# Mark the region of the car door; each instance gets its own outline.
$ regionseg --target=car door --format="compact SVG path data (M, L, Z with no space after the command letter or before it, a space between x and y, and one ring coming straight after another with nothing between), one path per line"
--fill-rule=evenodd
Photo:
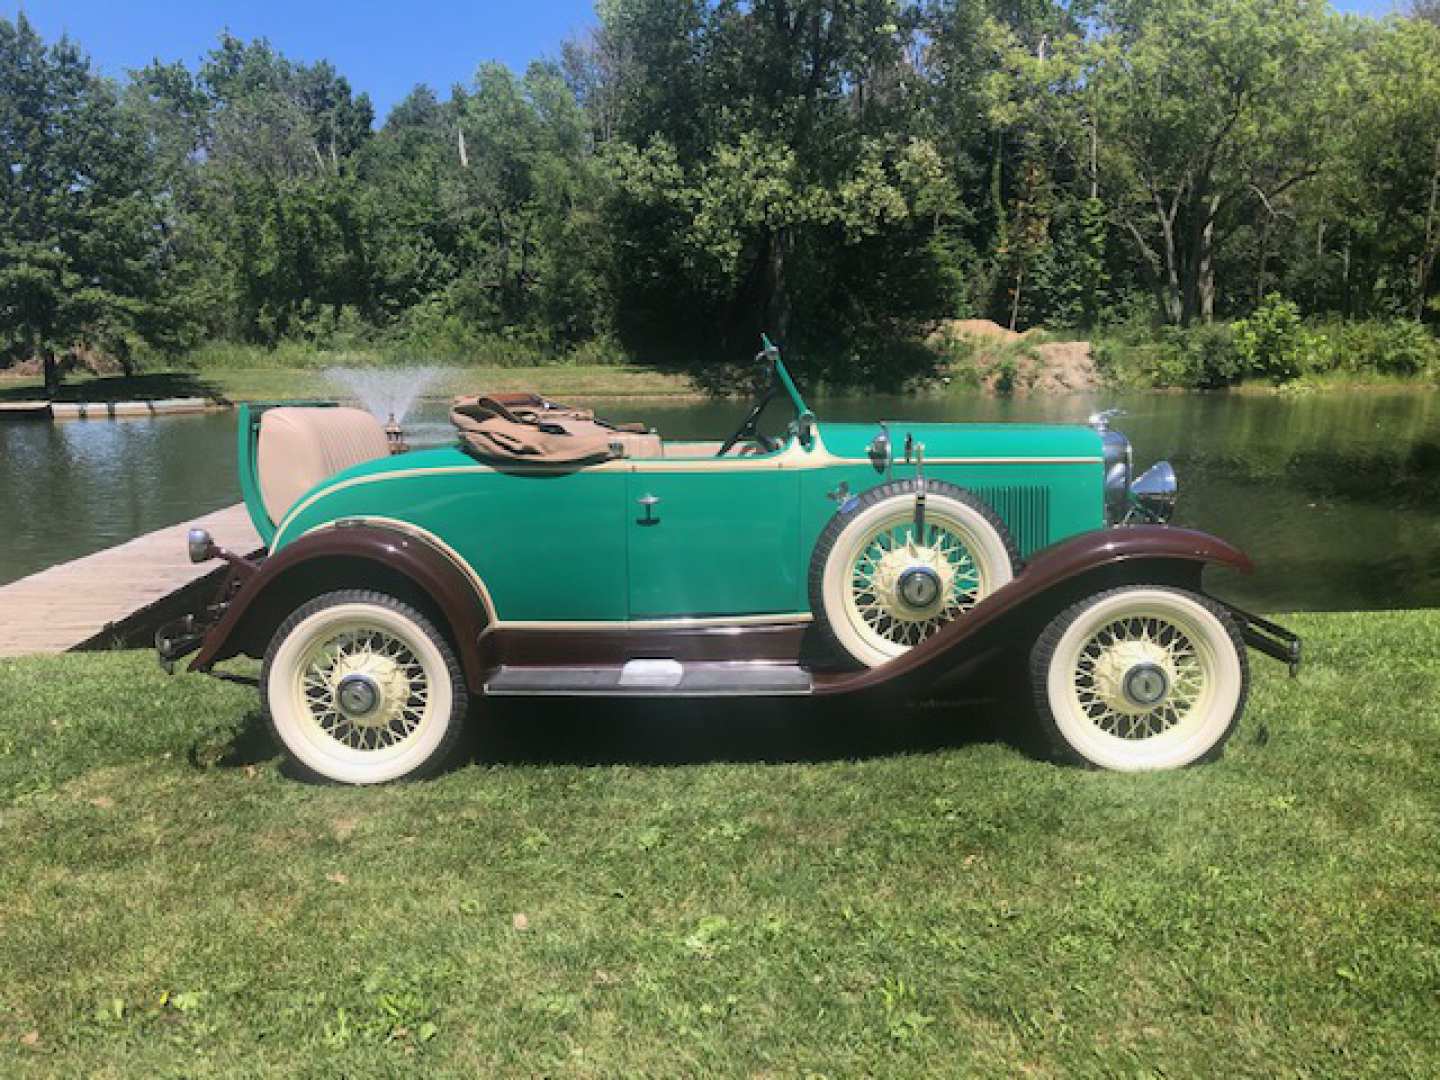
M799 473L767 460L737 459L724 461L696 460L693 465L672 459L650 465L641 460L627 482L627 520L630 618L635 619L759 615L806 610L798 521Z

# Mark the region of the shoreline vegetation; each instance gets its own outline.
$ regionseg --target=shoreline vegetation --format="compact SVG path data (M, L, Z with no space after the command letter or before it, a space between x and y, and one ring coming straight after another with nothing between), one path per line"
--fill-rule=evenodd
M1291 303L1272 296L1251 318L1188 328L1121 327L1099 330L1087 341L1082 333L1040 327L1018 334L988 320L951 320L941 324L922 341L898 344L912 375L896 384L879 371L869 384L820 385L810 389L816 398L832 392L977 392L1002 396L1097 391L1228 390L1245 393L1335 392L1370 389L1433 389L1440 385L1440 342L1425 328L1409 320L1304 321ZM176 363L150 357L127 376L114 363L93 355L65 372L53 401L118 401L198 395L228 402L334 396L338 390L323 374L334 367L391 369L420 364L439 371L432 396L528 388L554 397L699 397L747 392L746 381L727 372L724 378L707 378L692 371L666 370L627 359L618 345L607 351L594 348L558 355L509 344L473 353L428 353L418 348L350 340L332 343L287 342L273 348L219 341L193 350ZM33 364L0 371L0 402L45 399L43 373Z
M1173 773L1126 775L1053 767L995 738L1017 719L1006 705L973 721L933 707L868 722L712 713L673 716L534 708L490 716L464 764L430 782L372 789L305 786L282 775L249 688L193 675L163 676L148 652L104 652L0 661L0 1034L0 1071L8 1075L233 1075L239 1062L258 1075L653 1075L856 1074L1007 1074L1260 1075L1432 1076L1440 1074L1435 842L1440 784L1440 611L1287 614L1308 649L1300 679L1257 657L1247 717L1219 762Z

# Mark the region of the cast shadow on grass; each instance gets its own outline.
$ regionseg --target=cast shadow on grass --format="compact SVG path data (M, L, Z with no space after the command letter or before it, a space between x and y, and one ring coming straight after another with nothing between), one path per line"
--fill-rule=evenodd
M544 764L665 766L729 762L762 763L816 762L898 756L987 743L1003 743L1031 756L1036 753L1030 717L1014 693L953 701L890 705L862 712L791 700L632 701L515 699L491 702L473 712L466 737L445 772L471 765ZM248 712L231 738L191 755L192 763L203 767L244 768L273 760L281 754L258 707ZM296 776L288 765L281 765L283 775Z
M468 763L481 764L683 765L722 762L818 762L921 753L987 742L1006 742L1027 753L1031 751L1025 712L1014 698L885 706L869 712L822 707L810 702L751 699L677 702L515 701L491 704L488 716L471 726Z
M130 376L114 375L71 379L62 384L52 400L64 402L98 402L160 400L178 398L205 398L217 401L225 400L217 384L193 372L171 371ZM39 380L26 379L0 383L0 402L41 400L47 397Z

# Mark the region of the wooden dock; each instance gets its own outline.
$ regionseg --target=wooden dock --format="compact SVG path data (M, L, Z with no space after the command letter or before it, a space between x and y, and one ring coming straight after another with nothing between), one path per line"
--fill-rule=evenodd
M191 526L207 528L220 546L248 555L262 546L242 503L214 513L152 532L111 548L50 568L0 588L0 657L107 647L116 643L141 644L159 620L185 613L185 604L203 602L202 592L215 586L209 580L224 569L219 561L194 565L188 559L186 537Z

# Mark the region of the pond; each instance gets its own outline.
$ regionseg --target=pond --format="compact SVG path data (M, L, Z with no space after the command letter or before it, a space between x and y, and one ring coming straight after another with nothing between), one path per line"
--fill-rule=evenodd
M1076 422L1100 407L1123 406L1128 414L1116 424L1135 444L1137 469L1167 456L1181 477L1179 523L1212 531L1248 550L1261 569L1253 578L1217 574L1212 583L1220 594L1259 611L1440 606L1440 393L1375 391L1345 395L1196 394L1084 395L998 399L955 394L910 398L836 398L812 403L822 418ZM231 414L131 420L0 424L0 583L237 501ZM744 408L739 402L607 401L596 404L612 419L646 419L669 437L715 437L733 427ZM426 402L415 419L413 441L424 442L449 438L440 402Z

